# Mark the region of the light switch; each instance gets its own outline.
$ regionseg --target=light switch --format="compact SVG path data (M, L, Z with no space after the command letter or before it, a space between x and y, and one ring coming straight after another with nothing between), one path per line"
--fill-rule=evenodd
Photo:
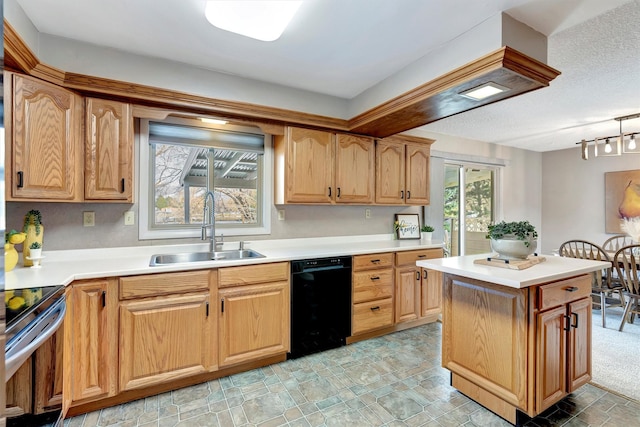
M135 215L134 211L126 211L124 214L124 225L135 225Z
M91 227L95 226L95 212L91 211L87 211L83 212L83 226L87 227Z
M371 209L367 208L366 210L365 208L365 219L371 219Z

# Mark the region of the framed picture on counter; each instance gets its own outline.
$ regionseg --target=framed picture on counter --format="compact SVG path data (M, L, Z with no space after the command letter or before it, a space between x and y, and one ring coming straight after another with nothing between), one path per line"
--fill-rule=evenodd
M401 240L404 239L420 239L420 223L418 214L395 214L394 230L395 230L397 239Z

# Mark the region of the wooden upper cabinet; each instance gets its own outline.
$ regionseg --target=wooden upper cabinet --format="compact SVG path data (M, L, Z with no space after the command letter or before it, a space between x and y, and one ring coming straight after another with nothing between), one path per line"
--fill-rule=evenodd
M88 200L111 200L121 202L133 202L133 181L132 177L133 151L133 130L131 109L130 104L114 101L86 98L85 149L85 191L84 198Z
M346 134L336 134L331 132L291 127L286 127L284 136L275 136L276 171L275 176L275 204L293 203L326 204L344 203L359 204L370 204L374 201L375 163L375 146L372 138Z
M405 202L409 204L425 205L429 205L429 185L430 145L422 144L407 144L405 147L406 165L405 170L406 175L405 184Z
M375 147L373 139L366 137L344 134L336 134L335 177L335 202L340 203L353 203L368 204L374 202L375 180Z
M7 134L12 139L7 142L7 151L9 160L7 164L7 189L7 200L34 199L56 201L82 201L82 179L83 181L81 136L82 132L82 106L81 97L63 88L26 76L12 74L12 118L7 120Z
M329 132L301 128L287 127L284 136L275 136L275 146L277 167L276 176L276 204L289 203L331 203L334 180L334 134ZM284 181L277 181L282 177Z
M404 156L404 144L390 141L378 141L376 148L376 203L385 204L404 204L405 165Z
M423 142L416 142L421 138L411 138L409 142L404 141L404 137L399 139L395 137L377 141L376 154L376 203L394 205L404 204L419 205L429 205L429 183L430 145L433 141L425 138Z

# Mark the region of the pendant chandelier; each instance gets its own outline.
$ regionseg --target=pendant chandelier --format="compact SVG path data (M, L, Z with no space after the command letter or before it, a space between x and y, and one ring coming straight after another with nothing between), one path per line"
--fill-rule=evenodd
M622 154L640 154L640 141L637 141L640 131L623 133L622 122L626 120L640 118L640 113L630 115L614 118L614 120L618 121L620 126L620 131L618 135L598 137L588 141L584 139L576 144L581 145L581 154L583 160L588 160L589 156L589 146L593 145L593 153L595 157L604 156L619 156Z

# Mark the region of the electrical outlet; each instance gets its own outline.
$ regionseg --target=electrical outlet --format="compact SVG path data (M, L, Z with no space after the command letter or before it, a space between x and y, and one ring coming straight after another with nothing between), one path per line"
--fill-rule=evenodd
M134 211L126 211L124 214L124 225L135 225L135 215Z
M285 220L285 211L284 209L280 209L279 211L278 209L278 220Z
M95 226L95 212L91 211L87 211L83 212L83 226L87 227L91 227Z
M366 210L365 208L365 219L371 219L371 209L367 208Z

